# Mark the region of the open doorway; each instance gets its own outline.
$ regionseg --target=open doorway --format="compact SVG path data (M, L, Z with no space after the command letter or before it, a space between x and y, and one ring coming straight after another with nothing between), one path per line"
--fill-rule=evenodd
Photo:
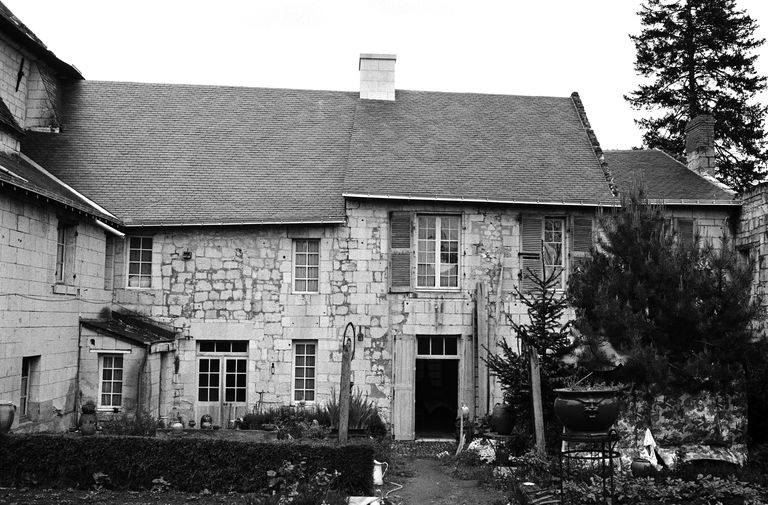
M417 438L450 438L454 436L458 402L459 378L459 361L456 336L417 336L416 376L415 381L415 430Z

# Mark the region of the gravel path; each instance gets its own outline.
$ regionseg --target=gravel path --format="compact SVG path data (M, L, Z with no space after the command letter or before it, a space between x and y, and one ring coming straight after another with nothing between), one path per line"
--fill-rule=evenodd
M504 494L499 490L488 487L481 487L468 485L477 481L463 481L455 479L447 474L448 467L440 465L436 459L414 459L408 467L413 472L413 477L392 477L392 481L404 485L403 489L392 492L389 496L396 504L400 500L402 505L424 505L437 504L442 505L507 504ZM396 487L388 484L383 491L385 492Z

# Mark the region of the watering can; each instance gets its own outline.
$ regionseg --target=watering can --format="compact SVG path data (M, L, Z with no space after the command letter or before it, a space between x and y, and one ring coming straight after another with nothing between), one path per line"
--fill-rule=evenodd
M388 468L388 463L384 462L380 462L374 459L374 468L373 477L374 485L380 486L384 485L383 478ZM387 466L382 472L382 465Z

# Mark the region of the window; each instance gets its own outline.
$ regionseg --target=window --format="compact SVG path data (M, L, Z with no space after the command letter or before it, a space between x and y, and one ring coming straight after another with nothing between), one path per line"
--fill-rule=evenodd
M294 341L293 345L294 351L294 400L311 402L315 400L315 364L317 345L317 341Z
M565 230L565 222L564 218L544 218L544 233L542 245L543 262L545 274L547 277L554 274L558 275L560 279L560 286L564 288L564 271L565 267L564 258Z
M315 293L319 291L319 249L320 241L316 239L310 239L308 240L294 240L294 292L302 292Z
M73 284L75 277L74 267L75 263L75 252L76 226L65 222L59 222L57 230L57 246L56 251L55 282L58 284Z
M198 402L205 403L245 403L247 399L247 366L248 340L199 340L198 345L198 352L204 355L198 359ZM204 356L209 353L222 355ZM240 353L244 356L235 356Z
M28 356L22 358L22 363L19 406L19 412L20 418L28 418L31 414L30 406L35 400L34 398L36 386L38 381L37 378L39 371L39 366L40 356Z
M593 242L592 223L592 216L575 216L568 218L561 216L547 216L525 215L521 217L520 287L521 291L528 292L535 287L532 273L542 278L545 271L548 275L555 273L559 278L558 289L564 289L567 279L569 265L575 268L581 260L587 256Z
M152 237L129 237L129 244L128 273L128 287L137 288L149 288L152 284L152 251L153 241Z
M417 262L417 287L436 288L453 288L458 287L458 261L460 220L459 216L438 216L420 215L418 219Z
M681 218L676 219L676 230L679 243L684 244L691 245L695 243L696 239L696 223L694 219L688 218L689 219Z
M123 356L119 354L100 354L100 360L101 364L100 399L99 407L117 408L122 406L123 367Z
M442 357L449 357L458 358L458 338L455 336L417 336L417 356Z

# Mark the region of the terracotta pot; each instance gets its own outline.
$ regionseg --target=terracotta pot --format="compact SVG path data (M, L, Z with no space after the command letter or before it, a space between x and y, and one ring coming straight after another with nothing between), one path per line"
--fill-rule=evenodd
M604 387L586 390L576 390L567 388L554 390L559 395L554 403L554 410L557 417L568 430L574 432L605 432L609 430L619 416L619 388Z
M8 402L0 403L0 433L8 433L13 423L15 415L16 407L13 403Z
M493 430L500 435L508 435L511 433L515 423L514 409L511 405L505 404L496 404L493 409L490 424Z
M95 413L84 413L80 415L79 423L81 434L85 435L90 436L95 434L97 430L97 417Z

